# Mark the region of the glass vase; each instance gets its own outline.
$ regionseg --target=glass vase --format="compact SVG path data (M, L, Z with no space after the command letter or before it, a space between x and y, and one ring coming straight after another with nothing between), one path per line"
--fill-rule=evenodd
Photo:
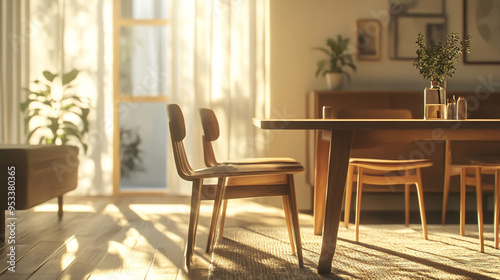
M445 89L441 86L440 82L436 80L431 80L431 87L426 87L424 91L424 119L430 119L428 120L437 119L444 119L446 114L446 104L445 102L446 98L446 94Z

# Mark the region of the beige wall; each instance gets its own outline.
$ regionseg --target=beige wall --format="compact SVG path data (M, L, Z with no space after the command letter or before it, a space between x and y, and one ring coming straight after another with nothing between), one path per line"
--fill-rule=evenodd
M316 61L322 58L322 53L310 50L314 47L323 46L327 37L333 37L340 34L351 39L351 44L355 44L355 27L357 19L379 19L382 26L382 56L380 61L356 61L358 70L352 77L352 82L346 89L361 90L377 89L382 90L422 90L429 83L422 79L410 61L389 60L388 25L389 14L387 0L355 0L351 1L329 0L270 0L270 72L271 116L277 118L306 118L306 93L313 90L326 89L325 79L315 77ZM306 133L301 131L273 131L271 134L269 155L278 156L291 156L304 163L306 162ZM453 79L448 80L448 90L474 90L480 82L481 77L488 77L491 73L494 81L500 81L500 70L499 66L465 65L461 63L457 68L457 72ZM448 32L462 32L462 1L448 0L446 6L448 25ZM311 209L311 189L306 183L305 174L297 176L296 183L300 209ZM472 52L474 47L472 40Z

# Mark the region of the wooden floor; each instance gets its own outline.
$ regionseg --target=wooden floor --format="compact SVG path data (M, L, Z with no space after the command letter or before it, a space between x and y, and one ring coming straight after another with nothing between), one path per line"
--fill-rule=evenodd
M13 245L3 244L0 251L0 279L127 279L205 279L208 271L209 257L203 253L212 209L212 202L204 202L201 212L195 262L192 268L188 272L184 266L184 250L186 241L189 212L189 198L166 196L122 196L118 197L65 197L63 218L60 222L57 217L57 200L52 200L30 210L16 211L16 227ZM251 224L285 225L282 209L262 205L252 200L244 199L230 202L226 226L237 226ZM312 217L308 215L301 215L300 219L301 225L312 225ZM12 258L11 247L15 245L15 268L7 262Z
M89 279L207 279L210 257L204 253L212 204L209 200L202 203L194 262L189 272L184 265L184 253L189 215L189 197L144 196L94 197L65 197L63 218L60 222L57 217L57 200L55 199L29 210L16 211L15 232L14 238L15 244L15 272L10 272L11 244L4 243L0 248L0 279L60 279L64 280ZM281 208L266 206L251 199L242 199L229 201L226 226L269 225L285 226L284 215ZM373 223L378 224L403 223L404 219L403 213L373 213L363 212L363 224ZM300 226L312 226L312 215L300 214ZM440 212L428 216L428 223L440 223ZM446 220L450 223L458 223L458 216L451 213ZM419 223L418 213L412 213L413 223ZM485 223L490 223L492 217L485 215ZM474 218L476 213L469 213L468 218Z

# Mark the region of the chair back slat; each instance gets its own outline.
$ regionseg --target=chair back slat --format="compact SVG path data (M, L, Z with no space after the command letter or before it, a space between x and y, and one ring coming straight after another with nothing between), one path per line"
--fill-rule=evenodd
M219 137L220 133L218 121L216 116L213 110L205 108L200 108L199 111L202 122L202 126L204 131L205 137L206 137L208 141L216 141Z
M212 142L218 139L220 135L219 125L215 114L213 110L205 108L200 108L199 112L201 119L203 131L204 132L203 139L204 159L206 166L213 166L218 165L213 148Z
M186 135L186 132L183 114L179 106L175 104L167 104L167 110L169 117L169 123L171 139L175 162L177 171L180 177L188 181L193 181L193 178L191 177L193 170L190 165L187 157L183 142L182 142Z
M173 138L176 142L181 141L183 141L186 135L186 133L184 117L180 108L177 104L168 104L167 106L167 110L169 118L169 119L172 124L170 128L171 130L170 132Z
M212 141L207 140L207 139L204 134L202 137L204 161L206 166L210 167L211 166L215 166L219 164L216 159L215 157L215 153L212 145Z

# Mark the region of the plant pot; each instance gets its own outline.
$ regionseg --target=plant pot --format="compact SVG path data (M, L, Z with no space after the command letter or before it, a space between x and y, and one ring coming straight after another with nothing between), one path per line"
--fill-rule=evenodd
M327 85L329 90L338 90L342 88L343 82L343 73L327 73L326 76Z

